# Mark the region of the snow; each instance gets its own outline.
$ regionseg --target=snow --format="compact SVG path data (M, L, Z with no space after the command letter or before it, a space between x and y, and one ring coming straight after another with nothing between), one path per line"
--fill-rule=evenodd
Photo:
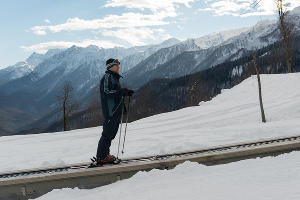
M148 172L139 172L130 179L119 181L110 185L105 186L89 190L74 188L76 189L65 189L55 190L37 199L38 200L52 200L56 199L75 200L118 199L127 200L136 199L143 200L150 199L163 200L167 199L178 200L186 199L191 200L207 199L212 200L252 200L256 199L263 200L281 200L285 199L292 200L300 200L299 182L300 178L300 152L291 152L293 153L281 155L277 157L268 157L241 161L224 165L210 166L206 166L190 162L186 162L177 166L174 170L159 170L155 169Z
M30 65L29 63L25 61L26 62L19 62L14 65L7 67L3 69L0 68L0 81L3 77L4 80L13 80L21 77L28 74L33 71L34 67L35 66Z
M234 68L233 69L231 75L232 73L232 77L237 76L241 76L241 75L243 71L243 66L238 66Z
M201 48L202 49L207 49L216 46L220 45L220 44L229 39L239 35L244 32L248 31L251 27L245 27L243 28L235 29L218 32L203 36L203 37L193 39L195 40L195 44Z
M300 15L300 6L299 6L297 7L296 7L292 10L290 14L293 15Z
M300 73L269 75L261 75L264 106L268 123L264 124L260 122L260 114L258 100L257 81L254 75L231 89L227 89L210 101L198 103L200 106L189 107L176 111L157 115L139 120L128 124L125 153L123 157L149 155L208 147L212 146L279 136L287 136L299 134L300 122ZM241 161L224 165L212 166L206 166L196 163L186 162L171 170L152 170L148 172L139 172L131 178L108 185L90 190L65 188L55 190L37 199L39 200L70 199L74 200L93 199L133 199L187 199L191 200L200 198L214 200L229 199L233 200L238 199L249 200L258 199L263 200L300 199L299 183L300 177L300 151L273 157L260 158ZM0 172L7 171L74 163L89 161L90 157L94 156L101 131L101 127L97 127L65 132L0 137ZM117 153L117 136L112 145L112 153Z
M222 43L222 45L234 43L235 44L237 49L241 49L244 48L248 50L252 50L259 49L265 46L267 46L277 41L278 39L277 37L272 34L276 29L277 27L277 20L263 20L258 22L258 23L237 35L233 37L229 38L229 39Z
M294 73L292 74L270 75L261 75L263 98L266 116L268 123L264 124L260 123L260 113L258 100L257 81L255 76L250 77L238 85L231 89L223 90L221 94L216 97L212 100L207 102L200 102L200 106L189 107L176 111L157 115L142 119L128 124L125 152L122 158L136 156L152 155L178 151L188 150L264 138L299 134L300 122L300 73ZM102 131L102 127L97 127L71 131L30 135L8 136L0 137L0 172L7 171L50 166L83 162L88 162L90 157L95 155L98 141ZM112 143L111 151L114 155L117 152L118 136Z

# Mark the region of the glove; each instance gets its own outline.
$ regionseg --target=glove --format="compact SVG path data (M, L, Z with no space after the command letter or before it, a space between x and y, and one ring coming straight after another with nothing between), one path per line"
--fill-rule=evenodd
M134 92L135 91L126 88L122 88L121 91L121 96L132 96Z
M128 96L132 96L134 92L133 90L128 89Z

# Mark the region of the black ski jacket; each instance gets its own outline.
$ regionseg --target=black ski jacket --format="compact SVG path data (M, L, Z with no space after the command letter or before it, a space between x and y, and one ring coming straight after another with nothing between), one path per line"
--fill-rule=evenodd
M120 112L124 105L123 104L123 100L121 93L122 88L121 88L119 80L121 76L119 74L109 70L107 70L102 78L100 82L100 94L101 98L102 112L105 119L109 119L113 117L116 113L120 114L122 112Z

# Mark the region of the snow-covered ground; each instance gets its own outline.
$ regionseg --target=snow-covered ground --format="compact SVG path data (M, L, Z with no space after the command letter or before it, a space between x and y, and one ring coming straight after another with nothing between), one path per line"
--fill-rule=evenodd
M129 124L126 141L125 154L121 157L126 157L158 154L170 152L202 148L211 146L278 136L283 136L300 134L300 73L277 75L262 75L262 86L265 111L268 123L264 124L260 123L260 111L258 102L257 81L254 76L246 80L239 85L229 90L223 90L221 94L209 102L201 102L199 106L191 107L142 119ZM101 127L84 129L66 132L54 133L48 133L36 135L0 137L0 172L7 171L74 163L89 161L89 158L95 155L98 141L100 137L102 129ZM118 135L111 146L112 154L116 154L118 141ZM195 166L199 166L194 164L190 166L191 170L197 170ZM183 170L184 167L180 167L175 170ZM149 176L144 174L136 177ZM206 167L200 167L200 171ZM165 174L174 173L171 171ZM213 168L204 170L212 170Z
M130 179L124 180L105 186L90 190L74 189L67 189L55 190L37 199L38 200L96 200L101 199L105 200L109 199L114 200L130 200L134 199L139 200L148 200L152 199L159 200L234 200L300 200L300 192L299 188L300 182L300 152L293 152L289 154L284 154L277 157L268 157L260 159L254 159L241 161L224 165L212 166L207 167L196 163L186 162L178 166L172 170L153 170L149 172L139 172Z

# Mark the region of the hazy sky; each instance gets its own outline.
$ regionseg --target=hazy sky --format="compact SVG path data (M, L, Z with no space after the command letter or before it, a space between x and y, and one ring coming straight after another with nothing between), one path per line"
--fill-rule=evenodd
M162 42L163 40L173 37L183 40L190 38L199 37L210 33L253 25L260 20L267 19L275 19L274 11L275 5L273 0L257 0L259 3L254 9L250 7L256 4L256 0L25 0L1 0L0 13L0 23L1 27L0 36L0 66L5 67L26 59L33 52L43 53L52 48L66 48L73 45L82 46L87 46L91 44L106 48L118 46L128 47L136 45L142 45ZM299 5L299 0L291 0L291 7L295 7Z

